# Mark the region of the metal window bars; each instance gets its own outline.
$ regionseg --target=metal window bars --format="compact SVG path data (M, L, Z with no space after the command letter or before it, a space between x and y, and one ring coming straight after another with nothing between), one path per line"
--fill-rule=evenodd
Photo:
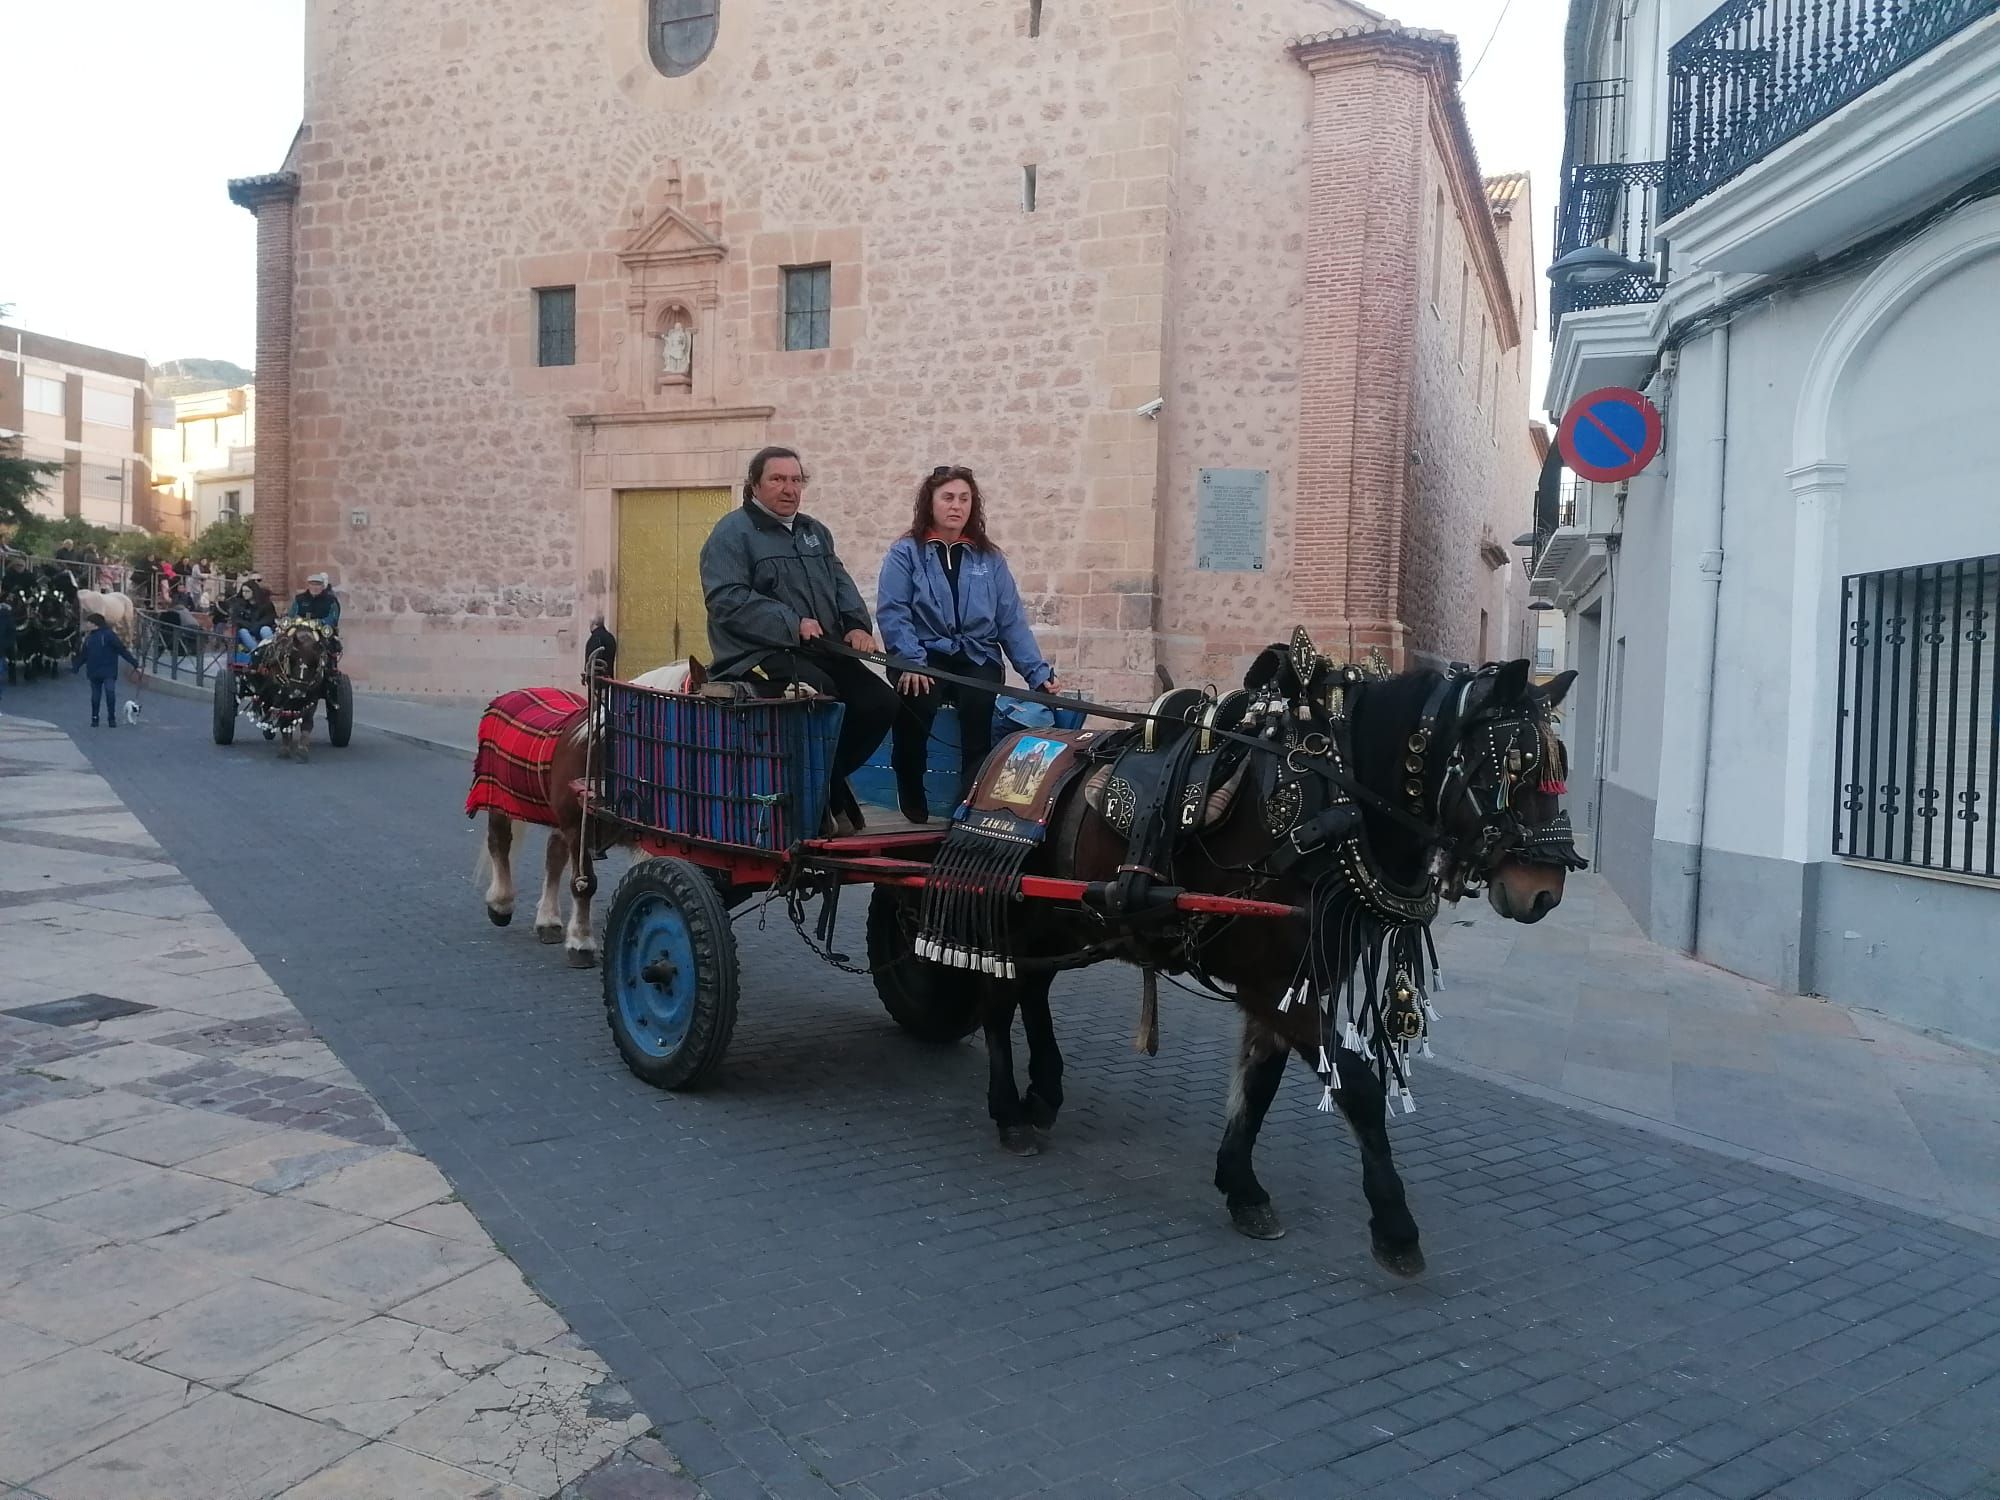
M2000 554L1849 577L1844 580L1841 621L1833 853L1889 865L1991 877L2000 875L2000 821L1994 801L2000 782L2000 634Z

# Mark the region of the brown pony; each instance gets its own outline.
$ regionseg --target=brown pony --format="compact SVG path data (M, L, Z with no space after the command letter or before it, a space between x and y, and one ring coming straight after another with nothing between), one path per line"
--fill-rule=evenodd
M586 778L596 736L586 699L558 688L520 689L491 700L478 728L473 784L466 803L467 817L487 812L487 832L478 860L477 877L486 879L485 908L494 926L510 925L517 899L511 861L516 821L548 827L542 884L534 921L536 936L543 944L563 943L570 966L588 968L598 961L591 909L597 884L592 861L609 847L627 842L602 823L593 824L589 848L584 835L584 807L575 786ZM707 678L701 663L692 658L640 675L635 684L668 691L696 691ZM573 901L567 921L563 918L560 892L566 880Z

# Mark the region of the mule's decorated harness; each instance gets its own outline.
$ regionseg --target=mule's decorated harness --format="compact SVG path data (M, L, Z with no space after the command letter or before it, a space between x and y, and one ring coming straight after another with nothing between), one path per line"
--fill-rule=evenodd
M1448 667L1431 690L1415 725L1396 751L1400 797L1382 797L1360 782L1352 710L1372 684L1391 675L1377 652L1365 664L1329 662L1300 628L1282 653L1268 652L1251 668L1244 725L1274 753L1264 758L1264 810L1273 851L1249 871L1309 887L1311 935L1279 1010L1311 1005L1321 1012L1318 1070L1324 1086L1321 1108L1330 1112L1339 1083L1338 1048L1369 1058L1386 1088L1413 1112L1408 1079L1413 1051L1429 1057L1429 1027L1438 1015L1428 996L1443 984L1429 927L1449 879L1453 900L1507 857L1581 869L1565 813L1536 823L1523 814L1524 789L1560 796L1565 760L1547 710L1532 700L1514 712L1475 709L1474 691L1501 669ZM1369 811L1425 852L1424 871L1413 881L1391 875L1370 844Z
M266 667L253 678L267 685L254 693L254 710L250 717L259 730L280 731L301 722L324 686L329 645L334 633L323 622L299 615L285 620L265 647ZM316 662L308 664L296 643L299 635L307 635L319 641L320 654Z
M1335 664L1319 653L1302 627L1287 646L1263 653L1246 678L1244 690L1219 697L1187 689L1169 692L1145 714L1011 688L1010 696L1143 726L1135 736L1102 738L1098 753L1119 750L1101 794L1100 815L1133 841L1103 914L1117 922L1137 920L1147 909L1144 886L1165 869L1172 842L1193 837L1211 791L1235 773L1256 776L1272 850L1239 871L1308 888L1310 936L1279 1010L1305 1005L1319 1010L1321 1110L1331 1111L1340 1079L1334 1058L1343 1048L1371 1062L1386 1089L1414 1112L1408 1080L1412 1052L1430 1055L1428 1032L1437 1013L1428 996L1443 986L1429 929L1449 877L1453 900L1508 858L1581 869L1565 814L1534 823L1522 811L1523 790L1560 795L1565 761L1547 709L1537 702L1473 709L1474 692L1503 669L1454 667L1442 673L1396 758L1402 782L1386 796L1361 781L1354 743L1353 704L1391 673L1377 651L1363 664ZM967 879L940 878L928 901L921 957L977 968L963 947L935 934L955 926L954 891L1007 889L1006 872L969 839L955 852L949 842L973 831L958 820L933 878L965 868ZM1390 874L1370 844L1370 813L1425 853L1423 869L1412 880ZM1190 974L1217 995L1234 998L1202 970L1200 933L1189 931L1177 955ZM950 673L825 641L826 650L974 686ZM1148 971L1163 960L1141 956Z

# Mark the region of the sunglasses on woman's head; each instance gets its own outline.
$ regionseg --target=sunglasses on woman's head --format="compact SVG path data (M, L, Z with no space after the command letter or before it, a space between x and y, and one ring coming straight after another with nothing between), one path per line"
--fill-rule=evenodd
M973 479L972 471L962 466L940 465L933 469L931 476L933 480L945 481L952 479L962 479L968 481Z

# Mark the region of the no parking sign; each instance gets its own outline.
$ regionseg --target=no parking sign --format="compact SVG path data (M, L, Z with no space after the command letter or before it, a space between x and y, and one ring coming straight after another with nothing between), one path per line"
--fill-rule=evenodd
M1558 448L1565 463L1582 478L1597 482L1617 482L1638 474L1652 461L1661 446L1663 427L1660 412L1646 396L1631 389L1610 387L1580 397L1565 414L1558 431Z

